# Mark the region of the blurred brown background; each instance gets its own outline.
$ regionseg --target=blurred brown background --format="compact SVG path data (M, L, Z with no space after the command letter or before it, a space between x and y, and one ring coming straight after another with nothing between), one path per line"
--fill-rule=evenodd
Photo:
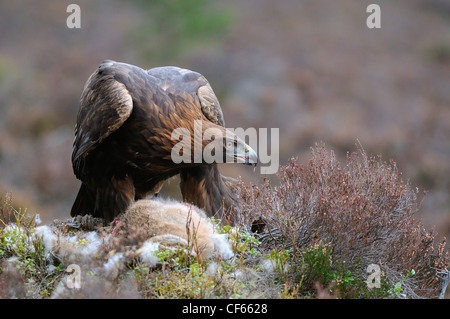
M85 81L103 59L112 59L148 68L163 65L176 65L198 71L208 78L220 100L228 127L280 128L280 164L284 165L291 156L298 156L304 162L310 157L309 147L322 140L344 160L347 151L355 151L357 138L369 154L382 154L385 160L394 159L407 180L415 187L429 192L424 198L421 214L427 226L435 225L441 235L450 235L450 1L432 0L373 1L257 0L209 1L205 0L131 1L68 1L1 1L0 9L0 196L11 190L17 207L27 208L30 213L39 213L45 222L67 217L80 183L73 176L70 158L79 97ZM222 167L224 173L253 181L261 180L262 176L248 167L230 164ZM67 7L72 2L81 7L81 29L70 29L66 27ZM381 6L381 29L368 29L366 8L372 2ZM165 186L165 196L176 196L177 183L175 179Z

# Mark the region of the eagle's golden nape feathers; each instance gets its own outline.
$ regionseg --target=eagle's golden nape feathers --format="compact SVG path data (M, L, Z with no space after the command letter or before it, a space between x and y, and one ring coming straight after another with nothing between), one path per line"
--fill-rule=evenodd
M75 176L83 182L71 211L71 216L88 214L111 221L119 214L124 212L132 202L156 194L166 179L177 174L181 176L180 186L184 200L194 204L213 216L227 211L235 204L235 200L218 169L216 162L194 161L177 163L173 161L171 152L176 142L172 138L172 132L178 128L184 128L189 132L191 137L204 133L206 129L213 128L222 134L223 139L215 139L212 145L224 151L223 161L247 164L257 164L257 154L236 136L225 129L225 123L220 105L208 81L199 73L175 67L160 67L147 70L131 65L108 60L103 62L100 66L88 79L81 95L72 153L72 163ZM202 123L202 129L196 132L195 125L198 121ZM202 150L212 141L202 141ZM225 146L233 147L231 152L226 150Z

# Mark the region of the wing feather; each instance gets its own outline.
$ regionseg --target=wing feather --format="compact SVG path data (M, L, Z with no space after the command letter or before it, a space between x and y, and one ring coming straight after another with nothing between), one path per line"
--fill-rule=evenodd
M198 88L197 94L200 100L202 112L209 120L215 124L225 127L223 115L220 105L217 98L212 89L209 83L206 84Z
M80 99L80 106L75 129L75 136L72 153L72 163L75 174L78 178L81 173L80 165L83 158L112 133L116 131L129 117L133 109L133 101L129 91L124 84L116 80L114 69L112 67L112 61L105 61L100 66L90 77L87 81Z
M224 117L218 100L214 92L206 78L204 76L197 72L186 69L170 66L159 67L148 70L147 73L157 79L159 87L164 91L169 94L173 101L185 99L185 95L188 94L199 101L198 105L193 102L192 107L199 107L199 109L207 119L215 124L225 127Z

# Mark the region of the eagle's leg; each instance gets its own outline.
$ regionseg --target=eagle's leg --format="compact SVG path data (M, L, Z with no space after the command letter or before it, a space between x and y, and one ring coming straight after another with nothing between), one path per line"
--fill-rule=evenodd
M83 215L93 214L94 210L95 201L95 197L93 192L89 191L88 186L84 183L83 182L79 190L76 198L71 210L71 216L74 217L78 215L85 216Z
M105 219L106 222L110 222L117 216L125 211L133 201L135 197L135 190L132 179L127 176L124 178L120 178L112 177L108 183L101 185L101 184L95 188L90 188L88 184L84 183L81 186L71 211L71 216L81 215L85 215L89 214L95 217L99 217Z

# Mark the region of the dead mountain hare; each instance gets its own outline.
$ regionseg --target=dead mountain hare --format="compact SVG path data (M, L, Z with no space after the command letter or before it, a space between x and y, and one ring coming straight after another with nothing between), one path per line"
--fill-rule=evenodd
M161 246L174 249L178 247L184 249L189 249L191 253L203 260L216 256L226 259L231 258L233 255L230 244L224 234L218 234L214 226L202 210L193 205L177 202L158 200L139 200L130 206L126 212L118 219L116 227L114 231L118 234L128 235L134 232L140 232L144 237L148 238L137 252L141 257L145 261L153 264L155 256L153 252Z

